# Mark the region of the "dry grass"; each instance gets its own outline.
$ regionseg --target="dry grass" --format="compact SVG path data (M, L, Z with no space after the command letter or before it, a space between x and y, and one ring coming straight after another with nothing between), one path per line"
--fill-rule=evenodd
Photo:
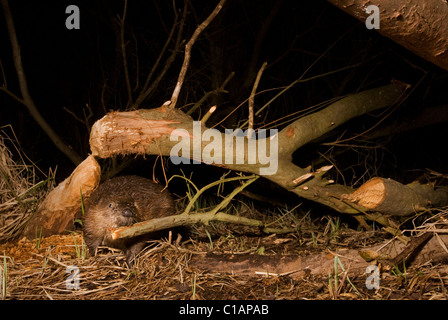
M47 192L53 188L52 181L53 181L51 172L43 181L35 181L38 174L45 177L46 175L35 166L21 151L19 144L11 127L5 126L0 129L0 242L16 237L32 212L36 210L39 203L44 199ZM15 158L7 146L7 142L9 147L15 149Z
M343 273L336 275L329 270L329 275L314 275L310 274L300 278L289 276L269 276L263 275L245 276L222 273L208 273L197 269L189 263L194 255L203 254L209 251L208 244L192 240L177 245L166 241L156 241L150 244L138 258L133 269L126 268L123 255L118 252L103 249L97 257L83 257L79 254L82 241L81 234L54 236L42 239L38 250L34 241L23 239L16 244L11 243L0 246L0 251L5 252L7 263L7 299L152 299L193 299L197 300L208 299L334 299L342 300L351 299L447 299L448 266L442 265L434 266L430 264L411 268L403 273L390 272L382 274L380 290L368 290L365 285L366 275L352 276L349 282ZM79 289L69 288L75 282L70 277L74 273L68 273L70 266L75 266L79 272ZM217 251L234 251L234 243L221 239ZM277 249L278 255L285 250L283 244L276 245L272 235L267 241L273 244L268 250L272 254ZM254 247L256 243L263 243L264 238L247 239L246 247ZM294 250L294 243L290 243L290 251ZM290 237L290 242L297 241Z

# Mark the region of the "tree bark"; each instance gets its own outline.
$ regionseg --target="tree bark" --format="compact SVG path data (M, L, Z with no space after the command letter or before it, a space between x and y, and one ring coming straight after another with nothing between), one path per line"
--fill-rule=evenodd
M327 0L331 3L364 23L369 15L365 12L368 5L376 5L379 9L380 13L380 28L376 31L385 36L421 57L448 71L448 6L446 1L438 0L372 0L368 1L360 0Z
M401 268L405 263L406 267L423 264L429 261L433 263L446 263L448 256L440 241L446 244L448 240L448 235L441 235L431 239L431 234L426 233L412 240L419 243L416 247L412 242L406 245L398 240L393 241L387 240L380 244L360 249L341 249L304 255L277 255L235 254L207 254L193 255L190 261L191 265L205 271L213 273L229 273L239 275L251 275L262 274L274 276L288 275L293 278L300 278L310 275L327 276L335 271L335 260L336 256L347 270L349 276L355 276L366 275L366 266L380 264ZM425 238L423 242L418 238Z

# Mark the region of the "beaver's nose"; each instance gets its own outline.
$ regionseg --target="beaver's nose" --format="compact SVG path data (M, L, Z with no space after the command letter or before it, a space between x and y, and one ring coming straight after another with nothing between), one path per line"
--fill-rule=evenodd
M133 215L133 213L131 209L127 208L126 208L122 211L122 215L125 217L132 217Z

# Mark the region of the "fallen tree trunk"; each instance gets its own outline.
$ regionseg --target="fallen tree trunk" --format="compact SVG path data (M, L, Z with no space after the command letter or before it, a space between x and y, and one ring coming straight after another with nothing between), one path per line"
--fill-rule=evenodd
M329 2L353 16L364 23L369 15L366 11L367 6L374 5L379 8L379 14L380 22L378 32L387 37L423 58L448 71L448 6L446 1L436 0L427 0L423 1L419 0L372 0L368 1L360 0L329 0Z
M287 275L293 278L300 278L311 274L323 276L334 273L335 269L335 256L339 259L347 271L349 276L357 276L366 274L366 267L380 263L391 268L403 268L403 261L397 261L395 257L401 257L403 252L407 253L407 249L412 243L407 246L396 240L382 243L371 247L360 249L344 249L315 253L307 255L268 255L246 254L208 254L192 255L190 264L204 271L214 273L229 273L239 275L265 275L280 276ZM419 247L415 247L405 260L406 267L416 266L430 262L435 263L446 263L448 259L448 254L439 242L448 243L448 235L442 235L431 239L423 234L426 239ZM376 258L367 261L361 257L368 251L369 254L376 253Z
M352 188L337 184L323 177L326 171L312 172L307 168L301 168L292 163L292 154L295 150L353 118L372 111L389 106L396 102L406 90L407 85L396 82L386 86L369 90L341 99L320 111L297 120L273 136L258 140L258 146L263 145L265 150L276 151L272 144L278 144L278 156L270 155L272 161L267 164L260 160L259 149L254 152L257 156L254 162L250 163L249 141L247 136L243 138L244 150L238 150L234 142L230 151L226 143L237 140L236 135L213 131L213 144L209 138L202 137L202 132L211 131L200 122L200 126L180 110L163 107L152 109L143 109L127 112L112 112L96 122L91 130L90 143L93 156L104 158L120 155L135 154L146 154L182 157L192 159L194 163L204 162L238 171L260 174L271 165L275 170L265 177L301 197L323 204L343 213L360 213L353 205L349 205L341 199L341 195L352 193ZM188 146L188 153L178 154L179 138ZM217 162L217 158L225 161Z
M345 195L341 198L373 211L388 215L403 216L413 214L417 212L426 210L432 207L440 207L448 205L448 189L437 189L435 190L433 186L428 184L424 185L416 182L406 185L390 179L375 177L365 183L353 193L348 195Z

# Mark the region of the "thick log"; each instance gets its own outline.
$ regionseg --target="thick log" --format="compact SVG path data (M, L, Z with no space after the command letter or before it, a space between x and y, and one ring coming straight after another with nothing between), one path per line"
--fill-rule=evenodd
M330 0L328 1L364 23L369 15L366 11L367 6L374 5L379 8L380 26L378 32L423 58L448 71L448 6L446 1L440 0L372 0L368 1L362 0Z
M235 254L221 254L193 255L189 264L204 271L215 273L229 273L239 275L258 275L262 274L276 276L287 275L293 278L300 278L310 275L326 276L335 272L335 257L337 257L345 268L350 276L371 275L366 273L366 267L379 263L393 267L403 266L403 261L398 261L396 257L402 257L402 253L407 253L411 246L412 254L407 255L404 261L406 267L417 266L428 262L437 263L446 263L448 259L448 254L439 242L448 243L448 235L441 235L428 240L427 234L421 235L426 239L418 248L411 243L407 246L398 240L393 241L387 240L381 244L361 249L340 249L333 251L322 252L305 255L277 255ZM375 259L362 258L369 255L374 255ZM420 242L420 238L413 238L414 241Z
M388 215L403 216L409 215L434 207L439 207L448 205L448 189L436 189L435 191L433 186L428 184L423 185L416 182L406 185L404 185L394 180L377 177L369 180L365 183L353 193L343 196L343 199L351 202L373 211Z
M24 230L24 235L31 239L37 237L63 233L64 231L73 229L73 223L74 217L81 205L81 191L84 198L86 197L99 185L101 169L99 165L93 156L89 156L75 169L71 175L51 191L30 219Z

